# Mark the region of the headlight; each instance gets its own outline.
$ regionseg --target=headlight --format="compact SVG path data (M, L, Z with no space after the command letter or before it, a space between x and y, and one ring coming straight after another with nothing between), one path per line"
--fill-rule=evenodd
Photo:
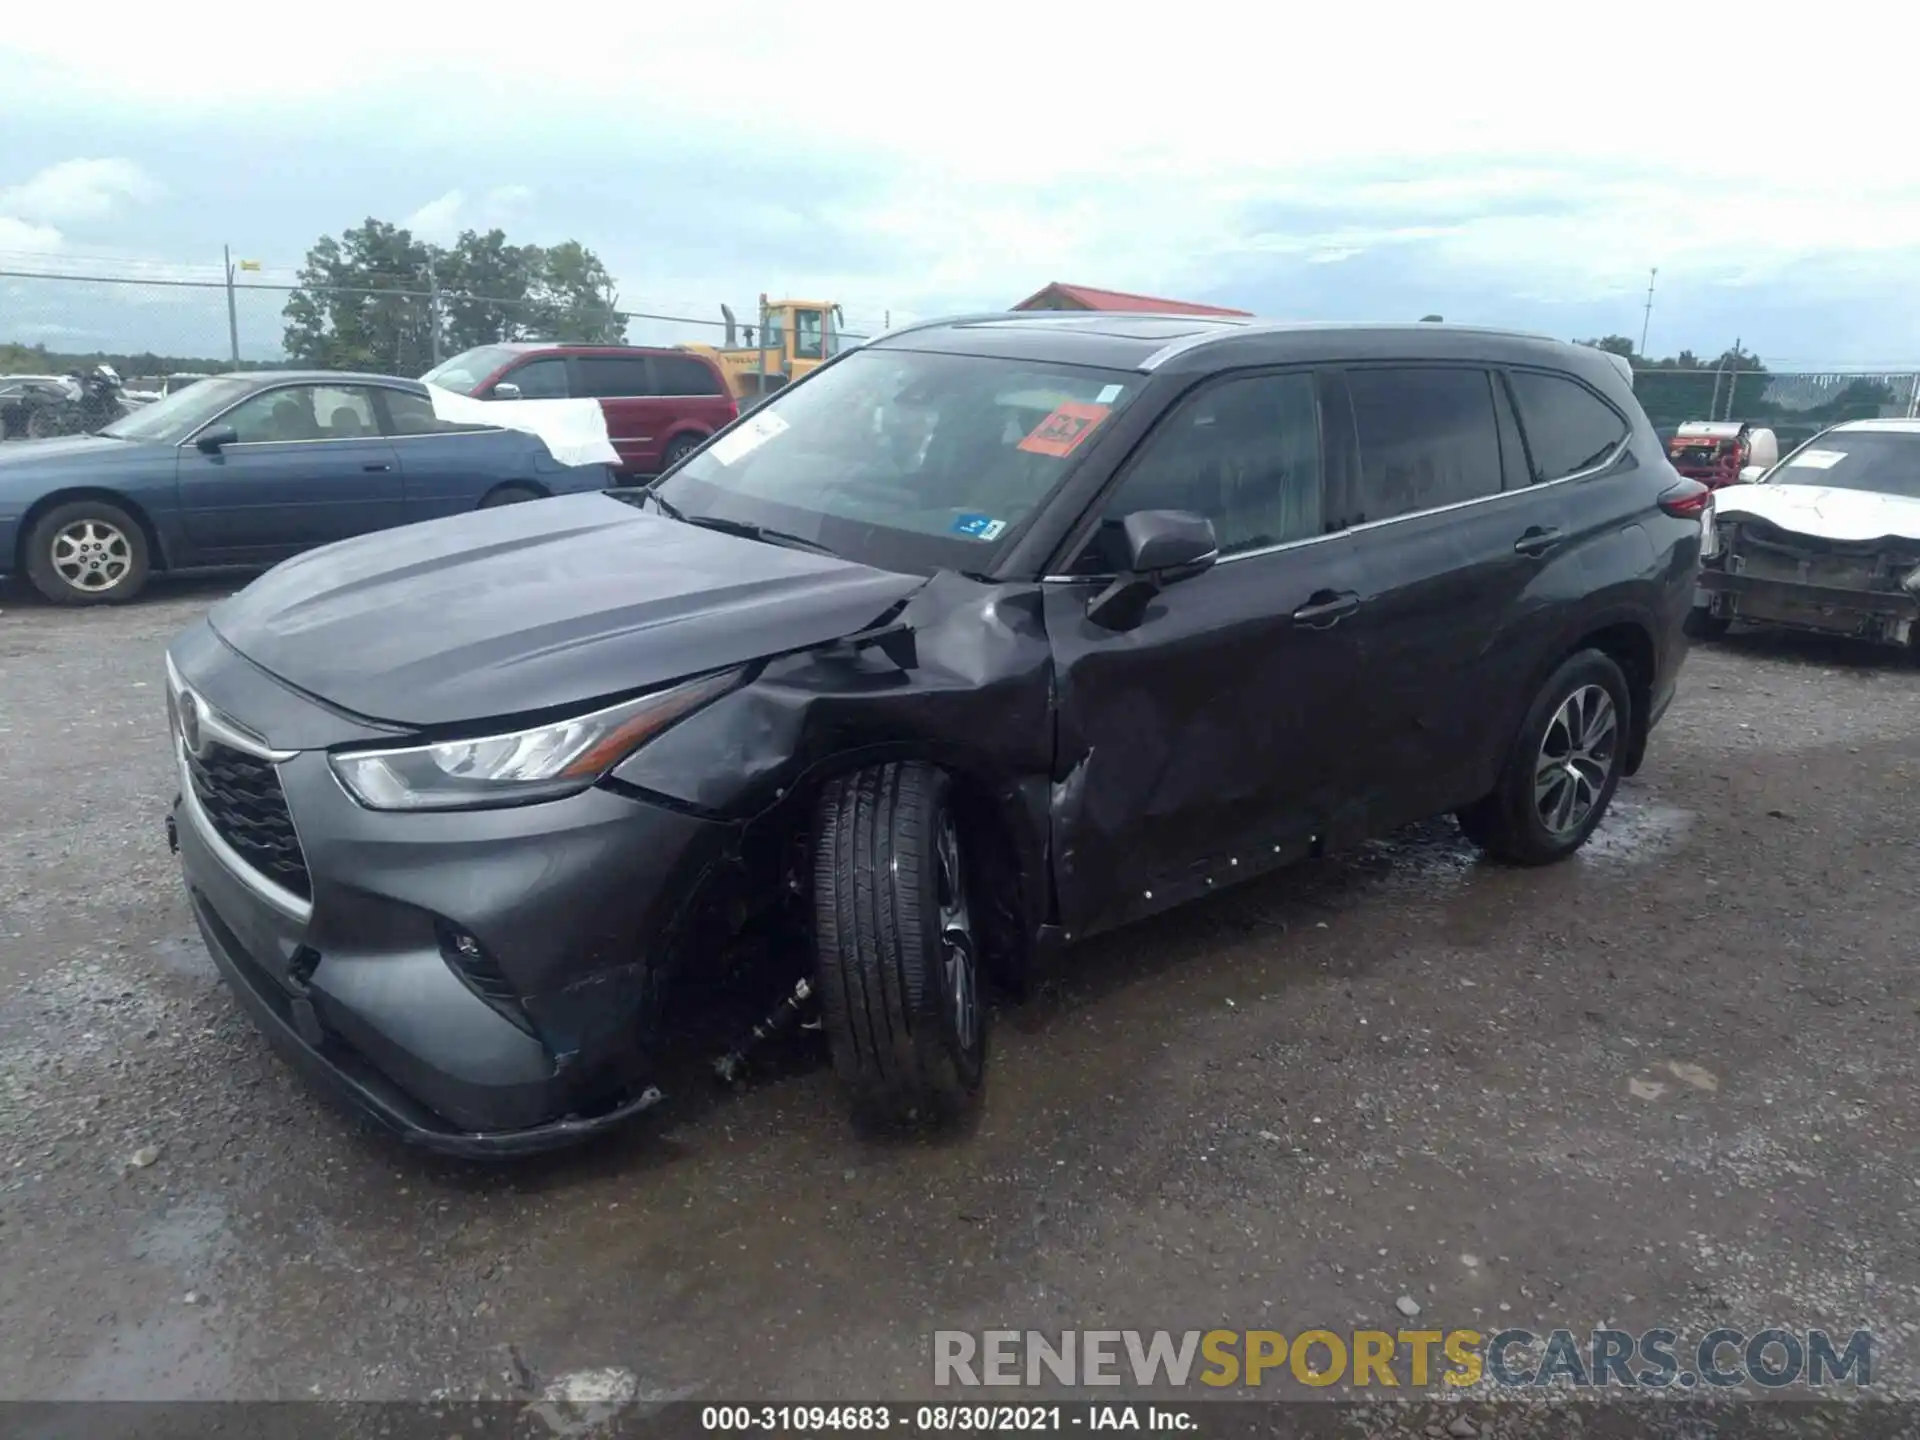
M1912 594L1920 595L1920 566L1916 566L1904 578L1901 582L1902 588Z
M585 715L507 734L398 749L338 752L329 758L335 774L349 793L365 807L380 810L434 810L508 805L555 798L591 786L635 749L685 715L734 688L745 672L736 669L687 682Z

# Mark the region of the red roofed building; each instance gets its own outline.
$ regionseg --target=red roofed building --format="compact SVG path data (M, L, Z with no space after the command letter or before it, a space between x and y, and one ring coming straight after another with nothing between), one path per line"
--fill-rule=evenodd
M1058 282L1054 282L1010 308L1016 311L1086 311L1225 316L1248 316L1252 312Z

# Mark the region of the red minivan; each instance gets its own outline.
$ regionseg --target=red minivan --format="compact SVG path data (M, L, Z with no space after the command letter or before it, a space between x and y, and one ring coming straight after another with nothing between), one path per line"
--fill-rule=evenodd
M623 475L654 475L669 467L738 415L737 404L717 363L707 356L670 348L574 345L528 342L482 346L462 352L421 376L424 381L482 400L595 398L605 413L609 439L621 458Z

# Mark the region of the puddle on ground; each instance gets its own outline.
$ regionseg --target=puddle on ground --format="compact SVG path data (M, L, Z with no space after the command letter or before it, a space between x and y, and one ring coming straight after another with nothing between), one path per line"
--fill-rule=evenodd
M1695 820L1694 812L1658 801L1616 798L1606 817L1575 858L1580 863L1608 865L1641 865L1661 859L1680 846Z

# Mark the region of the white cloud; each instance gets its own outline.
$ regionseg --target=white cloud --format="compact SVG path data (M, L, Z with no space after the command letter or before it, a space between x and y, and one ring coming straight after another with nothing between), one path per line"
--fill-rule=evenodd
M490 188L482 196L477 206L470 205L465 190L454 188L425 203L402 220L401 225L419 238L442 246L451 244L462 230L503 225L522 214L534 199L534 190L523 184L507 184Z
M492 224L579 236L631 282L629 305L696 296L701 312L765 289L839 297L853 318L1006 302L1053 278L1168 294L1216 294L1253 279L1386 251L1482 276L1516 296L1630 297L1658 264L1663 284L1763 283L1810 258L1841 257L1888 276L1920 233L1920 185L1900 162L1910 57L1898 44L1851 44L1844 65L1783 58L1763 83L1734 79L1739 113L1703 120L1679 88L1669 36L1750 34L1752 10L1729 0L1695 0L1680 18L1666 0L1618 0L1602 16L1520 0L1447 7L1260 9L1238 0L1185 0L1176 25L1049 0L976 0L963 25L941 11L837 0L805 10L767 0L736 0L721 28L704 12L583 0L577 26L594 44L540 46L493 26L449 27L431 6L383 10L380 46L327 55L291 12L223 29L221 84L183 88L206 43L192 27L76 29L58 10L26 5L0 38L0 116L231 120L310 140L334 173L354 147L382 145L355 122L406 95L406 152L461 180L401 222L437 243ZM537 155L559 155L618 184L620 147L639 135L668 154L686 138L764 160L774 179L762 193L660 196L715 220L752 210L762 256L719 261L699 253L664 254L637 225L610 222L594 188L541 180L540 197L481 168L511 153L518 173L542 178ZM811 197L780 189L778 161L828 155L874 173L875 193L821 219ZM838 234L875 261L791 269L783 257L783 213ZM1908 5L1868 0L1847 12L1849 35L1899 35L1912 27ZM617 146L600 112L576 102L584 93L622 94ZM498 134L475 126L486 113L515 117ZM0 205L19 224L63 225ZM646 57L644 87L631 85L633 56ZM831 103L808 102L810 74Z
M129 160L116 158L76 158L48 166L21 183L0 190L0 214L24 220L65 224L98 220L111 216L128 202L148 200L158 194L159 186L138 166Z
M401 221L401 227L410 231L417 237L438 244L449 244L458 233L461 212L466 202L464 191L453 189L424 204Z
M37 225L27 221L0 214L0 253L16 253L37 255L55 252L61 247L63 238L59 230L51 226Z

